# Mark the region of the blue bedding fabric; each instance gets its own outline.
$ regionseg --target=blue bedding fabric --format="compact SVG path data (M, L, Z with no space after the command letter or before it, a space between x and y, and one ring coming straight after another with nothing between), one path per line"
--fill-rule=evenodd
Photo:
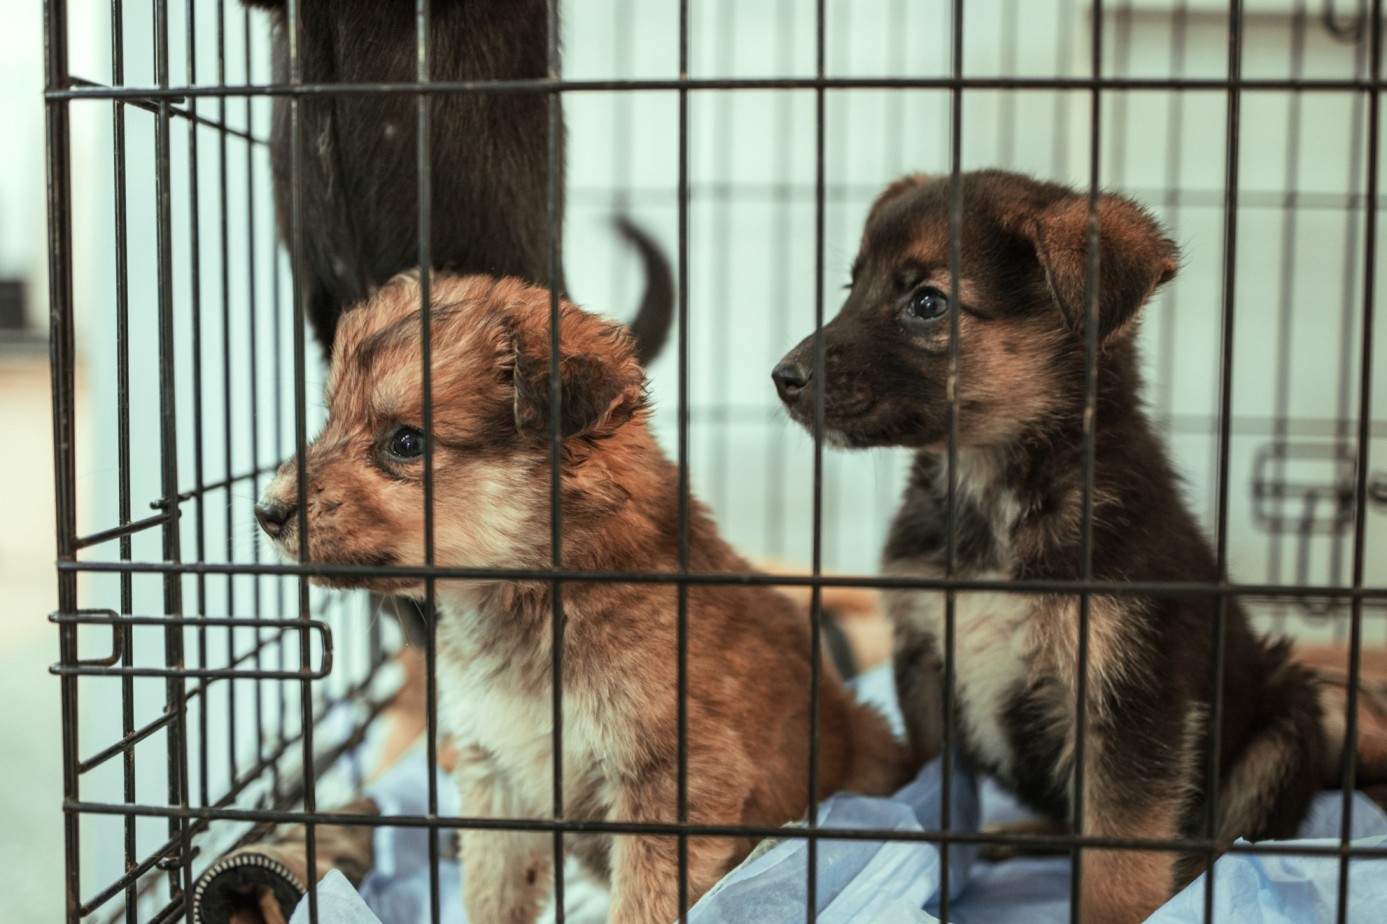
M925 843L819 839L816 905L819 921L888 924L936 922L945 869L938 847ZM1336 921L1340 863L1332 857L1227 853L1214 865L1213 921L1222 924L1311 924ZM965 924L1060 924L1069 920L1069 861L1067 857L1023 857L992 864L977 860L973 848L955 844L948 852L949 920ZM357 893L339 873L328 873L318 888L320 920L353 924L413 924L430 920L427 830L379 828L374 843L376 864ZM808 844L802 837L767 842L699 901L688 914L690 924L802 923L807 901ZM820 805L818 827L924 831L941 827L942 764L936 760L890 799L838 794ZM951 827L965 830L1024 817L1024 811L996 785L957 768L951 775ZM1387 922L1387 858L1350 860L1347 920L1356 924ZM369 789L385 814L423 814L427 770L418 748ZM1320 794L1294 843L1338 845L1343 800L1341 792ZM579 924L605 920L605 894L574 869L566 876L566 920ZM1204 923L1206 873L1149 918L1156 924ZM1370 801L1355 793L1351 811L1354 844L1387 848L1387 817ZM451 859L440 870L440 908L443 924L467 924L460 900L461 871ZM883 670L859 678L858 693L898 723L889 673ZM453 786L440 778L440 815L458 814ZM290 924L307 924L306 899Z

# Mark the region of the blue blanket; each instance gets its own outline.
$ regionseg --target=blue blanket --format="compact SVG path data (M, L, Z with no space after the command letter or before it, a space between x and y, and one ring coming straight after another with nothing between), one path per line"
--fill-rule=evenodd
M936 922L944 868L938 848L927 843L819 840L816 903L820 922ZM1214 865L1214 920L1220 924L1308 924L1334 921L1340 862L1332 857L1228 854ZM973 849L956 845L949 850L949 919L964 924L1060 924L1069 920L1069 860L1065 857L1024 857L997 863L978 862ZM380 828L375 841L376 866L357 894L340 874L330 873L319 886L321 907L332 911L320 920L354 924L412 924L429 921L428 831ZM805 919L808 846L803 838L786 838L766 843L699 901L689 914L690 924L744 924L748 922L801 922ZM935 760L891 799L838 794L819 806L818 826L920 832L940 828L942 764ZM972 831L980 824L1013 820L1025 814L1009 796L988 780L977 781L960 768L953 773L951 826ZM1357 859L1350 863L1348 920L1354 924L1387 922L1387 860ZM419 749L368 790L386 813L422 813L427 773ZM1338 844L1342 794L1321 793L1299 833L1303 843ZM1193 924L1204 921L1205 877L1200 877L1148 920L1162 924ZM1352 810L1354 844L1387 846L1387 818L1372 802L1355 794ZM573 922L600 921L606 916L602 890L570 875L566 919ZM448 860L440 872L442 922L464 924L458 864ZM897 721L889 675L883 671L863 677L858 693ZM441 815L459 812L451 784L440 779ZM290 924L308 921L302 904Z

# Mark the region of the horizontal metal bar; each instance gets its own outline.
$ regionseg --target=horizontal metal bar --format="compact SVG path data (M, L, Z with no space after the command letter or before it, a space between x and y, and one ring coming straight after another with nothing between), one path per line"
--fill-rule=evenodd
M49 673L61 676L120 676L131 677L287 680L323 679L330 674L333 662L331 630L326 622L310 619L261 619L249 617L176 617L126 616L80 612L68 614L50 614L50 621L59 624L160 627L164 629L200 629L220 627L234 627L280 629L301 632L307 630L320 634L322 648L320 667L315 670L266 670L242 671L233 666L218 668L176 666L150 667L116 666L113 662L116 656L98 661L80 661L51 665Z
M1343 443L1340 422L1330 419L1300 417L1279 419L1271 416L1235 415L1230 423L1233 435L1285 439L1290 438L1316 440L1329 444L1339 445ZM764 404L695 404L690 405L688 413L691 421L699 423L736 423L762 425L780 418L780 406ZM1216 415L1183 414L1163 415L1153 409L1151 415L1153 425L1168 434L1197 435L1212 438L1211 430L1216 423ZM1387 439L1387 420L1371 422L1370 435L1377 439ZM869 199L880 189L863 187L853 194L855 198ZM651 187L648 194L664 203L668 199L667 193L659 194ZM1379 200L1379 208L1387 208L1387 197ZM609 194L599 201L611 203Z
M1002 581L985 579L850 575L792 575L740 572L629 572L562 569L524 569L358 566L315 564L168 562L57 562L58 572L123 572L174 574L256 574L319 577L384 577L449 580L559 581L578 583L609 583L823 587L974 591L1075 595L1083 593L1122 596L1178 597L1208 595L1233 597L1298 598L1387 599L1387 586L1346 587L1333 585L1314 587L1304 585L1179 582L1162 583L1035 579Z
M186 109L170 105L167 110L171 115L237 137L255 144L263 145L268 144L266 140L252 135L248 132L218 121L201 116ZM122 104L157 114L161 112L159 102L151 98L118 99ZM78 77L70 77L71 85L95 89L105 89L107 85ZM186 97L175 97L179 102Z
M164 628L203 628L226 627L300 629L311 628L321 632L330 639L330 628L324 620L310 619L270 617L220 617L189 615L167 616L103 615L112 611L80 611L72 614L51 613L48 618L50 622L59 624L135 626L152 626Z
M996 844L1063 850L1085 848L1191 853L1212 851L1270 855L1387 858L1387 847L1316 843L1295 845L1284 842L1237 843L1231 845L1215 839L1148 839L1068 835L1040 835L998 831L920 830L784 826L562 819L490 818L463 816L385 815L368 816L324 811L214 810L188 807L72 802L64 804L65 811L90 814L212 820L442 829L676 836L838 840L888 842Z
M696 182L690 186L690 201L722 201L783 203L788 199L812 203L815 193L814 187L807 183L750 181L746 182ZM1365 198L1361 193L1341 192L1313 192L1263 189L1239 192L1239 210L1256 209L1334 211L1363 209ZM1140 185L1123 185L1120 190L1136 199L1159 205L1161 211L1182 208L1223 208L1223 191L1189 188L1174 192ZM825 201L839 202L871 199L881 192L881 184L845 182L825 184ZM621 201L629 207L668 204L670 192L667 186L640 185L620 190ZM597 185L573 185L567 191L568 202L590 206L610 207L615 195L610 187ZM1332 433L1337 421L1302 418L1300 422L1319 426ZM1373 435L1380 436L1387 432L1387 424L1376 424ZM1387 197L1378 197L1378 208L1387 207ZM755 409L765 421L765 407L759 406ZM1234 428L1242 417L1234 415ZM691 413L698 412L698 405L692 405ZM1187 418L1197 415L1178 415Z
M96 753L78 765L78 774L84 774L98 767L114 757L127 751L132 747L169 724L176 717L172 714L166 714L131 732L118 741ZM285 636L293 632L293 628L280 628L278 633L267 638L261 639L250 649L233 658L228 667L233 669L276 645L284 644ZM184 695L185 701L190 702L207 691L212 684L226 678L213 676L189 688ZM236 673L233 679L262 679L259 671L242 671Z
M284 644L287 636L293 634L294 630L287 628L281 628L277 633L258 640L255 646L233 657L228 666L233 668L253 659L257 654L262 654L274 646Z
M1336 422L1312 418L1289 418L1283 420L1266 416L1241 415L1233 417L1232 432L1243 435L1276 435L1278 427L1284 427L1288 436L1335 438L1339 435ZM739 420L762 423L776 410L764 405L736 405L713 407L693 405L689 411L691 419L713 421ZM180 503L277 471L278 464L269 464L180 492L176 497ZM1157 424L1176 432L1207 433L1210 419L1207 415L1183 415L1156 418ZM1325 194L1315 199L1317 208L1357 208L1362 206L1362 197ZM727 195L743 195L759 184L742 184L722 190L723 183L714 187L696 187L716 194L720 189ZM844 197L874 195L880 188L873 186L844 185ZM791 193L794 187L760 183L771 198ZM1371 426L1372 436L1387 439L1387 422L1374 422ZM151 508L161 510L168 508L167 501L161 499L150 503ZM1221 205L1221 194L1208 193L1210 205ZM667 191L651 188L645 192L665 199ZM1285 198L1281 193L1266 193L1268 197ZM1315 196L1302 194L1299 198L1308 201ZM597 199L597 192L587 190L591 198ZM1387 207L1387 199L1382 199L1378 207ZM601 202L611 197L604 193ZM640 196L639 191L627 195ZM1187 204L1205 204L1201 201ZM1282 201L1277 207L1286 207ZM1188 194L1198 196L1198 191Z
M166 510L148 517L82 537L77 539L75 544L78 549L86 548L138 533L162 524L179 515L177 511Z
M81 666L103 667L115 664L122 658L124 648L122 636L114 632L111 652L103 658L76 658L76 650L72 652L74 659L71 663ZM115 610L107 608L91 608L77 610L87 624L101 624L110 625L114 628L119 617ZM55 621L54 614L50 614L49 621Z
M549 94L557 92L652 91L818 90L933 89L1091 92L1096 90L1211 92L1243 91L1312 92L1358 92L1381 91L1387 81L1362 78L1326 79L1253 78L1234 80L1223 78L1177 78L1083 77L1061 78L1017 77L939 77L896 78L838 77L561 80L543 79L354 83L251 84L216 86L148 87L72 87L45 91L46 101L77 100L168 99L264 96L306 97L387 94L426 95L466 93L510 93Z
M296 681L325 679L331 672L330 658L324 658L323 664L316 670L282 670L242 671L232 668L152 667L148 668L87 665L70 665L54 664L49 667L49 673L58 676L92 676L166 678L186 678L247 680Z

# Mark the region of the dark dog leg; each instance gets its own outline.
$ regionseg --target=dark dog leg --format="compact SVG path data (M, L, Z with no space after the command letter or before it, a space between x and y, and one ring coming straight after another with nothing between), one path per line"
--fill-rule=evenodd
M934 639L905 620L897 619L894 647L893 666L897 691L913 765L922 766L939 754L942 747L944 724L942 686L942 666L937 645Z

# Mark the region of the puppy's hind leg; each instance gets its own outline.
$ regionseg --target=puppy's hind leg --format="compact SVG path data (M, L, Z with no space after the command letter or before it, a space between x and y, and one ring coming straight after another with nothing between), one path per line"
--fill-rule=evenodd
M664 924L679 918L679 843L674 835L617 834L613 836L610 920L614 924ZM612 811L612 820L664 825L676 820L676 776L671 772L651 772L647 782L626 784ZM736 844L729 838L700 837L687 839L687 900L691 904L716 883L730 864ZM730 783L720 791L694 786L689 794L691 823L715 823L737 818L743 791Z
M544 833L472 829L459 831L464 903L469 921L509 924L532 924L537 919L540 907L552 890L552 836ZM459 788L463 813L479 817L502 818L526 817L531 813L516 796L505 775L484 752L476 748L465 748L459 755L455 778Z
M1326 745L1320 704L1310 671L1290 660L1288 644L1278 643L1267 648L1258 700L1260 722L1224 772L1218 796L1219 838L1231 840L1242 836L1251 840L1294 837L1313 796L1320 787L1320 776Z

